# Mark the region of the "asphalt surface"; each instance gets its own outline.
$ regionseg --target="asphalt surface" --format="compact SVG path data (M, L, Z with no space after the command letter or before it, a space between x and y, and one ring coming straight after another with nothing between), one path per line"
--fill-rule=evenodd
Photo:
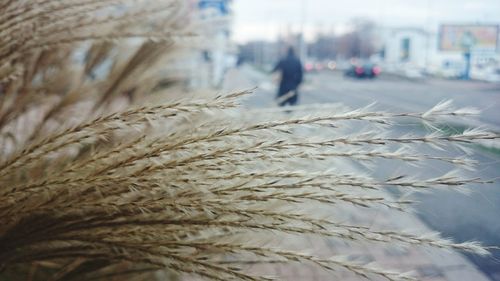
M482 110L482 116L472 125L479 125L491 128L496 131L500 131L500 84L471 81L456 81L436 79L412 80L389 75L384 75L374 80L361 80L345 77L339 72L326 72L308 74L301 90L300 104L342 103L353 108L363 107L375 101L377 109L395 112L418 112L428 110L440 101L452 99L457 107L475 107ZM458 242L469 241L479 241L486 245L500 247L500 172L500 153L475 146L471 148L471 157L479 162L477 171L466 172L466 176L488 179L497 179L495 184L470 186L471 192L467 194L443 190L425 194L416 195L418 203L415 207L417 214L429 227ZM468 256L474 263L493 280L500 280L500 250L493 250L493 257ZM378 177L393 176L395 172L415 174L411 167L402 167L395 161L382 161L374 166L372 173ZM271 105L276 86L269 77L260 73L250 72L252 83L260 86L256 95L268 95L270 100L267 106ZM418 169L419 174L426 177L445 173L452 168L439 162L427 163ZM425 128L417 125L399 124L393 130L398 134L409 132L422 132ZM449 156L461 155L459 151L451 149ZM421 153L427 152L423 146Z
M424 111L442 101L451 99L456 107L473 107L482 110L478 122L500 131L500 84L476 81L470 81L435 79L427 79L413 80L386 74L376 79L362 79L344 78L340 72L321 72L308 75L308 82L303 90L319 102L330 101L340 102L353 107L359 107L375 102L383 109L406 111Z

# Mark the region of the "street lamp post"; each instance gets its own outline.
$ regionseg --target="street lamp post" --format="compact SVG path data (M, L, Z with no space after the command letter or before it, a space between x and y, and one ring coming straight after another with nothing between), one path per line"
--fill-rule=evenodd
M301 0L301 6L300 4L301 12L301 21L300 28L299 49L299 55L300 59L304 62L306 58L307 54L307 47L305 41L305 34L304 36L305 31L306 11L306 0Z
M463 77L464 80L468 80L470 79L471 59L471 50L472 48L475 44L476 40L474 36L471 32L465 32L461 39L461 43L464 53L463 53L465 61L465 68L464 72Z

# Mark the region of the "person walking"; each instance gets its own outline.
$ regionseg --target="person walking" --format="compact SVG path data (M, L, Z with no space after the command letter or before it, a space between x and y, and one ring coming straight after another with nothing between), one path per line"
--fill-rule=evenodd
M282 58L275 67L272 72L281 71L281 79L277 95L277 99L279 106L284 106L287 104L296 105L298 101L298 86L302 83L303 77L303 69L302 64L300 60L295 54L293 47L289 47L286 57Z

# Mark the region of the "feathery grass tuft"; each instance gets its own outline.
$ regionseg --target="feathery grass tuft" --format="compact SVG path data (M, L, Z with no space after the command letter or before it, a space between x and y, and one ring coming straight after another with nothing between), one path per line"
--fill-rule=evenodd
M148 97L157 93L160 82L166 78L159 74L159 63L172 52L176 37L191 35L179 28L185 23L183 6L180 1L38 0L34 1L8 1L0 6L0 82L0 276L17 279L27 276L31 280L60 280L105 279L116 274L128 276L165 269L175 272L193 274L212 280L269 280L264 276L241 269L247 263L307 263L329 271L345 270L366 278L376 276L389 280L414 280L413 276L338 256L319 257L290 249L268 238L285 235L331 237L354 243L387 243L405 246L423 246L487 255L489 249L475 242L456 243L433 233L427 234L404 232L397 229L374 229L368 225L344 222L338 206L347 205L375 211L381 208L408 211L413 203L409 198L393 198L386 189L417 192L439 188L461 189L469 184L483 184L489 181L463 175L464 169L472 171L476 163L464 155L450 158L442 149L454 146L458 148L484 140L497 140L500 135L475 128L456 135L445 135L439 132L419 135L394 135L390 126L402 118L431 123L446 116L469 116L478 112L470 109L453 109L448 101L424 113L398 113L380 112L367 108L280 119L263 115L250 120L242 114L238 102L247 92L191 99L168 96L162 105L146 105ZM435 161L447 163L451 172L429 178L400 174L382 180L350 168L345 159L364 164L382 159L416 166ZM141 38L141 43L126 51L127 41L116 41L122 38ZM319 128L323 133L315 138L310 135ZM352 132L353 123L364 129ZM422 145L432 152L420 153Z

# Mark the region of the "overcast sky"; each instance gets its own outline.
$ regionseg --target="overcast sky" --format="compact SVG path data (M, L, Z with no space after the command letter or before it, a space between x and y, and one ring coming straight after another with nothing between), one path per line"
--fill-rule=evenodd
M285 33L287 29L298 30L303 19L307 38L311 38L316 30L344 32L350 19L362 17L371 19L384 26L411 26L436 29L439 23L500 23L500 0L346 0L233 0L234 19L234 39L239 42L243 42L254 39L262 39L273 40L281 33Z

